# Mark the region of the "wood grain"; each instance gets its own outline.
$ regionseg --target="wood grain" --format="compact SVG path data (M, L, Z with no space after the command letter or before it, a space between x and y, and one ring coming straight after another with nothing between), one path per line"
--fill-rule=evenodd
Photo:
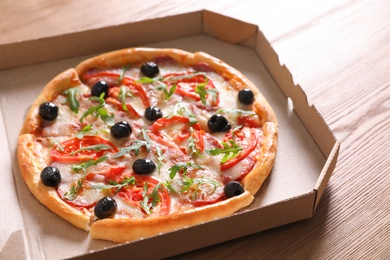
M386 0L371 1L367 0L315 1L295 0L257 1L253 0L203 1L151 1L147 4L143 1L94 1L2 0L0 4L0 43L6 43L139 20L186 12L205 8L259 25L280 56L281 61L289 67L296 82L300 84L307 94L310 103L315 104L341 143L341 149L338 164L313 218L174 257L176 259L230 259L234 258L243 259L390 259L390 43L390 2Z

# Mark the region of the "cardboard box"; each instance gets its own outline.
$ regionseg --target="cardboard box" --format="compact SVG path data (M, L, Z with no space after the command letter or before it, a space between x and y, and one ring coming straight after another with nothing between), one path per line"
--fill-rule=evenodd
M51 259L79 257L92 260L97 257L124 256L139 257L143 259L167 257L232 239L300 220L312 217L335 166L340 145L314 106L308 104L305 94L299 86L294 84L292 76L287 68L279 62L277 54L257 26L204 10L180 15L127 24L10 44L0 45L0 90L0 138L3 187L0 191L0 202L2 206L0 213L1 230L0 235L0 258L12 258ZM90 239L87 233L74 227L51 212L34 198L21 178L15 155L18 134L29 106L49 80L62 71L77 64L87 57L103 52L134 46L171 47L192 51L204 51L223 60L242 72L257 85L276 112L279 123L279 147L274 169L256 196L252 205L229 217L205 223L131 243L119 245L110 242Z

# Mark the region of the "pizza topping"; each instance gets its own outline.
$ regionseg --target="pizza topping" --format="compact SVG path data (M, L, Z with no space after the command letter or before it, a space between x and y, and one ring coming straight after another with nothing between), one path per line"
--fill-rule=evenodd
M243 187L239 182L235 181L231 181L227 183L224 188L224 192L227 198L229 198L240 195L241 194L245 191Z
M92 86L91 93L92 96L99 97L104 93L105 94L104 97L107 98L109 93L109 86L107 82L105 81L98 81Z
M107 152L115 153L119 151L114 144L107 140L101 137L97 136L84 136L81 138L75 138L69 139L63 142L58 145L53 146L51 153L52 160L65 163L72 163L83 162L94 159L97 159Z
M54 103L50 102L44 102L46 103L42 103L39 107L39 114L43 119L48 121L52 121L56 119L58 115L58 108Z
M47 186L56 187L61 181L61 176L60 172L56 167L48 166L41 171L40 177L43 183Z
M141 72L146 76L150 78L152 78L156 76L159 72L159 68L157 64L153 62L147 62L141 66Z
M137 159L133 164L132 168L135 174L140 174L140 175L144 174L148 174L152 173L155 169L156 167L155 163L152 160L145 158L141 159Z
M224 164L229 160L236 158L237 155L241 152L243 148L237 144L234 140L233 141L232 139L227 142L222 142L223 148L216 148L209 151L210 154L214 156L221 154L225 154L224 155L221 161L221 164Z
M154 121L162 117L162 112L158 107L152 106L150 106L146 108L145 113L145 118L149 120L150 121Z
M210 131L213 132L225 132L230 130L231 128L231 126L225 117L219 114L214 114L214 115L210 117L207 124Z
M121 121L123 122L118 122L114 124L111 128L111 134L114 138L118 139L130 136L130 135L132 132L132 131L131 127L127 121Z
M78 94L78 89L76 88L71 88L64 91L63 94L67 96L67 102L69 102L70 108L73 113L78 114L80 105L76 97L77 92Z
M238 98L241 103L247 105L252 104L254 100L254 95L252 91L253 90L247 89L242 89L244 90L240 90L238 94Z
M117 208L117 204L115 200L111 197L103 197L103 198L99 200L95 206L94 211L95 216L100 219L104 219L109 217L113 215L116 212Z
M150 177L140 176L134 176L136 180L134 185L130 185L125 187L118 193L118 197L119 196L123 198L130 204L138 207L144 211L148 215L152 213L159 206L159 215L166 215L170 213L171 200L167 190L156 180Z
M104 107L106 103L104 99L105 93L102 93L99 97L95 97L95 96L90 97L90 100L100 103L95 106L91 107L86 111L85 111L80 119L80 122L83 122L84 118L85 118L90 115L93 115L97 118L102 118L100 119L106 123L106 124L110 126L114 124L114 114L110 114Z

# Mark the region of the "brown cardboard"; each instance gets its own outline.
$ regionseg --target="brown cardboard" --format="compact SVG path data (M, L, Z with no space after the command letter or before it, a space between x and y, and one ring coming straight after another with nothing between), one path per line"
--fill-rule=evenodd
M186 14L80 32L17 43L0 45L0 52L2 56L0 63L0 90L0 142L2 149L0 159L5 168L3 174L7 182L6 189L0 190L1 203L7 208L0 212L0 258L13 258L27 256L32 259L51 259L81 256L86 259L101 256L110 256L114 253L124 257L128 255L146 258L161 258L181 253L257 232L303 219L312 217L336 163L339 148L339 144L315 107L308 104L306 96L299 85L295 85L291 74L285 66L281 65L275 52L257 26L207 11L199 11ZM259 87L276 112L280 126L278 155L272 173L256 196L252 205L229 217L127 244L119 245L109 242L90 239L87 233L74 227L49 211L33 197L21 179L15 156L17 136L27 109L46 83L57 74L93 54L133 46L171 47L184 49L190 51L206 51L240 70ZM228 227L240 225L240 229L231 229Z

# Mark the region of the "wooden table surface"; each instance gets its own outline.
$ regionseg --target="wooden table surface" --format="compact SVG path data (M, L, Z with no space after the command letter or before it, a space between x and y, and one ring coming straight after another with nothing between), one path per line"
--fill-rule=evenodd
M279 55L282 62L286 64L294 76L295 82L300 84L306 93L310 103L315 105L341 143L341 149L337 166L313 218L199 250L182 255L176 258L217 259L374 259L390 259L390 0L329 0L325 1L285 0L262 1L256 0L241 0L209 1L197 0L177 1L171 0L159 1L119 0L112 1L72 0L0 0L0 44L115 24L152 18L202 9L214 11L253 23L258 24Z

